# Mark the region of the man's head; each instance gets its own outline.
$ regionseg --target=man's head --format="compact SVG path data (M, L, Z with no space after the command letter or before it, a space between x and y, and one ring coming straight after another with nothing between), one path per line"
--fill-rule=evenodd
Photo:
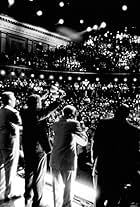
M75 118L77 114L77 111L75 107L71 105L66 105L63 109L63 115L67 118Z
M4 105L4 106L8 105L14 108L16 104L16 98L13 92L9 91L6 91L2 93L1 99Z
M122 118L127 118L129 116L130 110L128 105L126 104L122 104L118 106L115 113L115 117Z
M32 94L34 95L30 95L27 101L27 104L29 108L36 109L40 109L42 107L41 98L38 94Z

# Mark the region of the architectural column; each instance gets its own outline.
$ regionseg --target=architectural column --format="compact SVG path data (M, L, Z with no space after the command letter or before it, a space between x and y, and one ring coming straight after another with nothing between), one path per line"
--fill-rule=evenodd
M29 40L28 38L27 46L28 44L27 48L28 46L28 52L30 53L33 49L33 44L32 40Z
M7 51L6 50L6 37L7 37L6 33L1 32L1 36L0 41L1 41L0 48L0 53Z

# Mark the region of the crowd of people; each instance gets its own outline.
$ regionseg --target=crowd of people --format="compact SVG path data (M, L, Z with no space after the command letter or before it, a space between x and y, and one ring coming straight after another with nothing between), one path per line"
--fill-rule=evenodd
M101 152L106 145L104 144L101 146L99 142L94 142L94 136L98 141L98 137L108 136L109 144L106 140L102 143L108 143L109 150L111 146L113 135L110 130L110 121L108 128L102 128L106 131L99 130L103 134L98 136L98 127L102 120L111 120L114 116L116 107L123 104L127 105L130 111L127 115L127 120L132 128L139 130L139 122L140 98L138 85L125 82L124 83L114 82L105 83L88 81L88 83L84 81L69 82L47 81L45 79L25 78L10 78L6 77L0 81L1 101L1 114L3 114L5 109L14 115L0 115L5 117L5 123L7 117L14 136L19 136L18 130L21 126L20 120L18 117L18 112L20 112L22 123L22 133L25 168L25 195L24 193L26 207L32 200L32 206L39 206L42 198L42 188L44 181L44 175L46 167L45 157L50 151L51 143L53 148L50 159L50 167L53 177L54 206L56 207L60 205L65 206L72 206L73 194L73 184L77 167L80 163L77 159L78 157L82 157L82 167L86 170L86 162L90 162L92 167L96 168L96 158L100 156L97 154ZM12 155L11 163L8 162L8 166L4 165L8 168L7 174L9 181L7 179L7 194L5 194L6 199L10 199L14 197L11 192L12 183L11 182L13 174L11 170L12 168L16 169L15 164L13 164L13 153L12 148L8 148L7 155L4 154L3 159ZM111 204L108 195L101 192L107 186L98 184L94 186L100 191L99 196L99 203L97 199L97 207L104 207L103 203L107 200L109 204L114 207L116 203ZM64 196L60 198L58 192L60 182L59 177L61 175L65 185L64 192ZM117 128L119 123L114 121L112 127L120 132L126 129L120 126L121 130ZM122 138L129 135L131 142L132 133L128 133L128 127L124 133ZM72 151L64 152L64 145L69 146ZM127 138L123 144L122 155L128 142ZM46 134L49 139L47 144L43 140ZM66 142L64 138L71 136L70 142ZM72 140L77 140L78 146L82 145L80 148L76 148L76 143ZM93 163L92 163L91 151L96 152L93 157ZM107 173L106 180L108 187L108 177L109 173ZM110 184L111 191L113 196L113 192L115 192ZM3 125L2 118L0 128L3 129ZM85 139L84 143L77 139ZM113 145L113 149L121 143L120 141L118 145ZM86 130L86 134L83 134L83 130ZM1 153L6 149L0 149ZM101 180L103 174L101 169ZM38 140L33 138L38 136ZM32 160L37 160L33 164ZM98 173L98 182L100 178ZM117 174L118 180L120 174ZM32 197L32 192L33 191L34 197ZM15 96L16 98L16 106L15 103ZM72 135L75 134L75 139ZM4 92L6 91L13 91L11 92ZM63 136L64 139L60 141ZM87 156L89 160L85 159ZM112 175L112 179L114 179L113 174ZM120 135L118 135L119 139L120 140ZM29 142L31 145L29 148ZM15 144L11 146L17 146ZM130 144L129 146L135 146ZM69 163L70 159L72 163ZM1 170L3 165L1 164ZM96 170L93 173L98 171Z
M17 147L23 150L24 157L25 179L25 190L24 197L26 206L32 203L32 207L40 207L42 201L44 181L46 170L47 161L46 156L49 156L49 169L53 176L52 184L53 188L54 207L72 207L73 193L73 186L76 176L77 167L87 170L87 163L90 163L90 170L92 170L94 188L98 191L96 199L96 207L102 207L105 205L111 207L116 207L118 204L123 185L130 181L136 166L131 164L138 162L139 142L140 116L140 90L138 81L128 80L124 81L116 80L109 81L94 80L85 76L85 80L79 79L52 79L46 80L45 78L6 76L0 79L0 154L1 158L0 169L1 178L0 183L1 186L5 185L5 189L3 197L8 200L19 196L12 193L13 179L16 174L18 164L17 159L19 155ZM66 46L61 46L53 50L49 49L45 51L38 48L35 53L29 53L24 51L16 53L4 53L0 54L0 59L1 65L12 65L29 68L44 70L54 70L74 72L92 72L97 74L106 73L130 73L134 74L139 72L140 41L139 37L126 30L125 31L114 34L108 32L104 33L97 33L83 41L70 43ZM8 144L3 141L10 133L10 138L13 142ZM64 190L60 196L61 181L63 181L64 186ZM16 135L21 140L21 144L15 140ZM136 189L138 192L139 186L139 180ZM126 205L121 201L120 206Z
M123 31L117 31L116 33L112 33L108 31L96 32L83 39L83 41L79 42L70 42L65 46L61 45L58 47L53 49L49 48L44 51L41 46L40 48L36 47L36 51L31 51L30 53L27 51L13 51L0 54L0 61L2 65L11 65L22 66L36 69L68 71L77 72L85 72L117 73L138 73L140 69L140 63L139 59L140 55L140 37L136 35L133 29L128 30L126 27Z
M111 156L108 149L112 152L111 146L115 150L117 146L119 147L124 137L126 137L122 147L117 150L123 149L118 159L119 164L125 154L125 148L129 146L129 151L125 158L134 153L130 153L130 146L137 149L138 145L133 145L134 137L132 141L131 139L135 134L130 133L132 128L132 132L139 129L139 109L140 99L138 87L133 87L125 83L110 83L106 84L90 82L85 86L85 82L71 83L67 85L57 82L48 82L38 79L27 79L19 78L15 79L4 79L0 81L1 97L1 118L4 117L6 118L1 120L0 130L7 122L7 118L12 131L12 136L19 136L19 129L22 124L22 147L24 153L25 175L25 201L26 207L32 200L32 206L39 206L41 202L43 194L44 177L46 170L46 155L50 152L52 143L53 150L50 157L50 167L53 177L54 206L56 207L60 205L65 206L72 206L73 194L73 183L75 179L77 166L77 157L83 153L83 162L92 162L94 178L98 176L93 182L98 184L94 186L99 192L96 206L101 207L105 205L103 203L107 200L108 205L116 206L120 197L121 186L116 185L116 188L114 182L109 184L109 180L112 174L112 179L117 176L118 178L116 184L121 182L119 182L123 173L117 173L118 163L115 162L116 170L112 172L112 164L107 164L107 168L100 170L97 174L100 164L96 164L96 159L99 161L103 153L107 152L107 156ZM1 175L9 178L7 181L5 198L9 200L14 197L18 197L18 195L12 195L12 187L13 178L16 174L17 159L15 159L18 155L14 149L20 144L15 142L8 149L3 155L4 169L6 169L7 175L4 173L1 163ZM110 125L113 119L118 102L121 105L127 105L130 111L125 118L127 117L129 122L125 130L125 125L122 121L124 127L122 128L121 120L122 112L116 115L118 121L113 121L112 125ZM63 197L59 194L61 190L59 189L60 181L60 174L65 185ZM114 127L113 133L117 130L123 136L118 135L114 141L114 136L110 130L110 126ZM72 134L76 134L80 137L85 139L84 142L78 141L77 137L69 140L68 137L73 137ZM78 150L74 141L76 139L79 146L81 145L81 150ZM73 151L65 151L65 145ZM106 125L102 124L104 120L110 123ZM5 151L5 148L0 148L1 154ZM86 163L82 163L83 167L87 168ZM21 123L18 112L20 112L22 123ZM8 156L13 157L6 162ZM85 159L90 153L89 160ZM104 175L104 181L102 184L102 176ZM117 197L108 197L108 194ZM86 135L81 131L86 130ZM103 143L102 137L106 138ZM106 151L103 150L107 144ZM66 136L69 141L66 142ZM103 174L105 169L107 173ZM31 160L35 160L34 164ZM34 196L32 198L32 190ZM130 127L130 132L127 132ZM130 162L128 167L131 167ZM118 186L118 191L115 191ZM107 161L111 159L108 157ZM46 135L48 140L45 139ZM116 145L116 139L118 144ZM106 192L112 192L107 194ZM102 163L102 158L100 162ZM14 161L16 160L16 165Z

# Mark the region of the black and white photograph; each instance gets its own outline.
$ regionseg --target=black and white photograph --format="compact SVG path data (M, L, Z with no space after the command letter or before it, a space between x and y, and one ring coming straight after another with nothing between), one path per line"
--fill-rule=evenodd
M140 207L140 35L139 0L134 0L15 0L0 0L0 7L0 207Z

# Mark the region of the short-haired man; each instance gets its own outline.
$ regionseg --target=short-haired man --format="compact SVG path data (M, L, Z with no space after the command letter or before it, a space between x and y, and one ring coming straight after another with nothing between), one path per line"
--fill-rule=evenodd
M77 158L76 145L79 144L85 147L88 141L87 136L85 131L81 128L80 123L77 119L77 111L75 107L71 105L68 105L64 107L62 116L59 120L55 122L53 127L54 131L54 138L53 147L50 159L50 165L52 170L53 182L54 203L54 207L64 206L66 207L70 207L72 206L73 196L74 195L73 186L75 180L77 167ZM64 190L62 194L60 193L62 190L62 184L64 184Z
M19 157L20 143L20 135L21 119L19 113L15 108L16 104L16 98L13 92L9 91L7 91L2 93L1 100L3 105L1 109L0 110L0 189L2 189L2 192L0 192L1 197L4 197L0 199L3 199L8 200L19 197L18 195L14 195L14 189L13 187L17 171L18 161Z

